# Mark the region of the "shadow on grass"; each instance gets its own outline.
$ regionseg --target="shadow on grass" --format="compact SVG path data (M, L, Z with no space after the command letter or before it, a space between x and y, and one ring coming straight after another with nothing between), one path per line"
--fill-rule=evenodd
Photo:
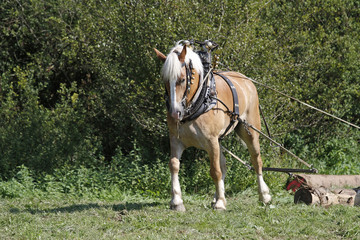
M54 213L69 213L80 212L89 210L94 209L111 209L114 211L121 211L125 210L127 211L140 210L144 208L151 207L160 206L158 205L162 205L165 203L156 202L153 202L149 203L129 203L104 205L96 203L80 204L76 204L68 206L48 209L30 208L30 207L23 210L21 210L18 208L12 208L10 209L10 213L17 214L26 212L27 213L35 214Z

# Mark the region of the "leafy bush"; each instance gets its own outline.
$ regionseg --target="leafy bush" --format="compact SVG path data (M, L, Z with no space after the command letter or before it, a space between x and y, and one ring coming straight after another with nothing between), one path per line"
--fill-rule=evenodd
M44 0L20 1L5 0L0 3L0 122L0 177L13 182L19 166L25 165L45 191L75 192L101 194L102 190L119 183L120 188L157 196L169 191L169 175L167 167L169 147L163 98L164 88L159 78L161 65L153 54L153 46L166 53L179 39L212 39L220 44L218 52L222 64L358 125L360 124L360 95L358 54L360 50L360 6L356 1L342 0L320 2L315 0L295 1L213 1L209 2L175 1L106 1L90 0L86 2ZM258 86L260 101L272 133L278 141L326 173L358 173L356 162L359 146L359 136L356 129L342 128L340 123L279 96L270 90ZM203 152L192 149L185 152L182 162L181 179L184 190L188 192L206 192L214 187L208 173L209 166ZM227 185L231 192L254 185L254 176L230 160ZM297 166L293 159L279 155L262 140L262 152L265 165L282 167ZM247 161L247 151L237 148L232 137L223 142ZM270 174L270 183L278 180Z
M13 178L6 182L0 182L0 196L2 197L6 197L11 198L27 196L34 193L35 190L36 192L36 187L31 173L28 168L22 165L16 169L18 170L16 174Z

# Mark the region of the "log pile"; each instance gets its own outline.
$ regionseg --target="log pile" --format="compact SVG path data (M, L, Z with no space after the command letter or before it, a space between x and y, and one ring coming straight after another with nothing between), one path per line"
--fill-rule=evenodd
M344 205L355 206L360 205L360 175L316 175L301 174L297 175L294 175L295 180L288 185L296 186L296 189L292 189L295 191L294 202L297 203L303 202L309 205L318 204L316 205L327 206L338 204Z

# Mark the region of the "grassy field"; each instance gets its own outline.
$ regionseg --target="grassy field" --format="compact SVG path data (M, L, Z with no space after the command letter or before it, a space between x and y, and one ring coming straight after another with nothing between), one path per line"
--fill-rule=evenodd
M279 192L273 196L273 201L271 205L265 206L259 203L254 190L248 190L240 194L229 197L227 211L220 212L210 209L211 196L184 196L188 212L182 213L175 212L168 209L168 200L160 199L153 199L131 195L124 196L117 201L93 199L78 199L64 195L60 195L49 197L35 197L8 199L0 199L0 233L1 239L360 239L360 212L358 207L339 206L332 206L328 208L293 204L293 196L285 192Z

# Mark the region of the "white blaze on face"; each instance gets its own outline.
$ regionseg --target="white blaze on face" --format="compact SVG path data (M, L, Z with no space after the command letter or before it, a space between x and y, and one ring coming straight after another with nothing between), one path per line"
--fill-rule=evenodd
M181 104L181 100L177 99L181 96L177 96L176 91L177 84L176 86L177 79L181 76L181 72L183 67L180 61L178 53L181 53L183 49L182 45L177 44L171 51L169 55L167 56L162 69L161 74L165 82L165 83L169 83L169 90L170 112L171 116L176 120L181 120L182 116L184 112L183 106ZM203 76L203 68L201 60L197 53L193 52L191 48L187 48L184 62L188 64L191 59L194 70L196 70L200 76ZM179 102L176 101L179 100Z
M170 108L171 114L173 118L178 120L179 119L179 115L178 113L179 109L179 105L176 100L177 99L176 94L176 81L171 81L169 82L170 88Z

